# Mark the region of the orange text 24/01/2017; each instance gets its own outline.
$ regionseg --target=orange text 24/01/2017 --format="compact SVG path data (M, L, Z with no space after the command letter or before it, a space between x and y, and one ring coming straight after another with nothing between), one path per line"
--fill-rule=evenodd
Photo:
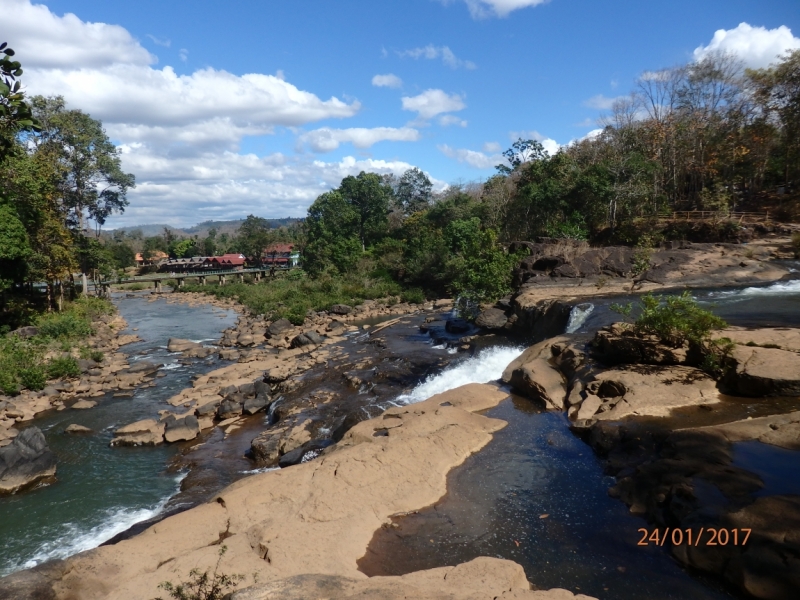
M651 531L644 528L636 530L643 535L639 540L637 545L642 546L656 545L663 546L668 543L674 546L687 545L696 547L702 545L709 546L746 545L752 530L745 528L738 529L716 528L709 527L696 530L692 529L668 528L661 530L657 528Z

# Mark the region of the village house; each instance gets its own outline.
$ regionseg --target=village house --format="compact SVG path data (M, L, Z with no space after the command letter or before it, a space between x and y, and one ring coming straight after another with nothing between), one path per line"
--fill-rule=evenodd
M299 261L299 253L295 252L295 245L286 243L275 243L266 248L262 255L262 264L271 266L282 267L296 267Z
M169 258L168 254L164 252L160 251L156 251L151 254L151 259L145 260L142 253L135 253L135 259L136 265L139 267L157 264Z

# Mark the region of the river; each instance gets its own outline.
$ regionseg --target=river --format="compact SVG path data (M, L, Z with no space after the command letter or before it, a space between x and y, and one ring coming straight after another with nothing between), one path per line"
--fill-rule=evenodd
M644 520L630 515L622 502L608 498L607 489L613 484L588 446L571 434L564 415L536 411L527 400L513 397L487 413L510 422L486 448L449 474L447 495L434 506L400 522L391 537L378 532L361 567L368 574L394 574L460 562L482 555L498 556L522 563L530 579L541 587L558 586L604 598L724 598L729 594L714 583L687 574L664 550L636 547L637 528L646 526ZM165 349L169 336L211 341L236 320L233 311L158 302L152 305L139 297L116 299L119 310L144 341L123 348L134 356L167 363L155 387L140 388L132 398L105 398L91 411L59 411L36 421L58 458L58 481L54 485L0 500L0 575L97 546L135 523L157 514L176 493L184 472L164 465L179 464L180 444L146 448L108 448L114 427L155 415L169 397L190 384L191 376L225 364L214 358L183 365ZM466 383L494 381L524 347L501 338L472 357L450 355L444 346L433 346L429 337L412 332L418 323L414 319L389 342L391 352L423 354L427 362L432 347L453 364L437 368L421 382L393 396L376 398L374 408L416 402ZM699 301L734 325L800 325L800 283L788 282L757 288L692 291ZM583 335L619 318L609 306L627 299L599 299L574 310L569 329ZM769 461L755 450L744 448L739 459L769 471ZM64 435L63 430L70 422L84 425L100 433L84 437ZM237 478L247 463L236 445ZM263 416L244 431L263 429ZM784 456L779 468L785 473L792 460ZM207 444L209 454L222 448ZM230 444L241 444L232 435Z

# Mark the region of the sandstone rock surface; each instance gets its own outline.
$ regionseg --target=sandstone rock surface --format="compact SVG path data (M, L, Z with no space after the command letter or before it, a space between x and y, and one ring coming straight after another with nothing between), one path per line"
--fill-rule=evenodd
M10 444L0 448L0 494L11 494L30 486L44 479L55 476L56 470L56 458L47 445L44 435L37 427L30 427L21 431Z
M164 439L165 423L160 423L153 419L147 419L135 422L117 429L114 433L114 437L110 443L113 446L121 445L125 446L138 445L156 445L162 443Z
M800 396L800 354L786 350L736 345L732 353L733 368L729 369L722 383L725 390L734 395L757 397L770 396Z
M508 317L504 311L496 308L489 308L489 309L482 311L476 319L475 324L479 327L487 329L502 329L508 323Z

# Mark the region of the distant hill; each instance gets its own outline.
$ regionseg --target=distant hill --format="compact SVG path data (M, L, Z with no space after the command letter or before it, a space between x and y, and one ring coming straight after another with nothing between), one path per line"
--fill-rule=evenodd
M205 237L210 229L216 229L218 234L223 233L233 234L239 228L245 219L238 220L218 221L209 220L190 227L180 228L164 224L147 224L122 227L112 230L105 230L106 233L111 233L115 231L123 231L126 233L136 230L140 230L145 237L150 237L163 233L165 227L179 236L194 236ZM272 228L278 228L282 226L287 226L294 222L303 220L298 218L283 218L279 219L266 219L270 224Z

